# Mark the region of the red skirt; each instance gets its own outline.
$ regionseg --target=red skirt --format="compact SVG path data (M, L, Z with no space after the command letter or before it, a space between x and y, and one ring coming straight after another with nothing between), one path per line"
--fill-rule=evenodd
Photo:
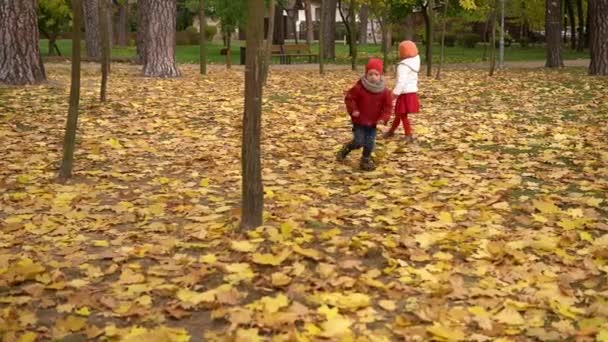
M418 113L420 109L420 104L416 93L407 93L399 95L396 101L395 110L395 114L403 114Z

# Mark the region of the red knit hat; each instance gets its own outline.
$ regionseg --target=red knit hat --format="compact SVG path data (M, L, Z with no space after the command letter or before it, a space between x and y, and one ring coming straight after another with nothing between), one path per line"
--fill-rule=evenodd
M381 75L383 72L383 61L379 59L375 58L371 58L368 62L366 66L366 73L370 70L374 70L378 71Z

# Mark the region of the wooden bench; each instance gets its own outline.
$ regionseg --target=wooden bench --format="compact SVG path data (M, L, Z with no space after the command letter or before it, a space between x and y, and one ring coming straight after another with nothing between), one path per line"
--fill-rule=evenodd
M301 57L308 58L308 63L318 62L318 54L313 54L308 44L286 44L282 46L283 55L284 53L286 60L286 64L292 64L292 59Z

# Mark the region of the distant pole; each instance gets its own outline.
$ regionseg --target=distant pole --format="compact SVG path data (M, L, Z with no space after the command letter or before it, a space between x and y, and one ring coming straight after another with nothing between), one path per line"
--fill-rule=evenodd
M499 54L499 68L503 68L504 66L504 59L505 47L504 43L505 33L505 1L507 0L500 0L501 2L501 20L500 33Z
M321 0L320 5L321 6L319 22L319 70L320 74L324 74L324 18L323 20L324 12L324 0Z

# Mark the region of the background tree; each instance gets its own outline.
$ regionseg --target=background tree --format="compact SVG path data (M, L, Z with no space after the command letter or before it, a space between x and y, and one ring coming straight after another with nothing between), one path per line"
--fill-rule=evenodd
M116 44L120 46L127 46L129 43L129 33L130 29L129 20L130 5L128 0L117 0L116 2L118 6L118 16L116 22L116 26L115 30L117 34ZM111 10L109 14L111 15Z
M314 39L314 24L312 15L312 11L311 0L305 0L305 7L306 29L306 36L307 44L310 45L313 43Z
M546 67L555 68L563 67L562 53L561 30L562 29L561 0L546 0L546 16L545 21L546 43Z
M87 56L96 60L101 59L101 37L100 28L99 5L99 1L106 1L104 0L84 0L84 12L85 34ZM112 38L112 27L110 24L107 29L108 30L107 34ZM107 15L112 16L109 12Z
M83 11L82 0L72 0L73 18L71 76L71 82L68 113L64 138L63 151L63 156L59 174L59 180L64 181L72 177L72 173L75 145L79 108L80 86L81 37L82 15Z
M102 75L100 97L101 102L105 102L107 99L107 87L110 69L111 51L110 37L108 28L111 24L109 13L108 13L111 9L111 0L99 0L100 35L102 52L101 55L101 67Z
M71 28L72 12L68 0L39 0L38 13L38 27L40 32L48 41L48 55L57 55L61 56L62 54L57 45L56 41L60 33L65 32Z
M147 32L149 19L150 15L150 11L149 0L137 0L137 25L136 48L137 53L136 56L136 63L145 65L146 63L147 51L146 53L147 47L146 36Z
M324 55L325 59L329 59L334 60L336 56L335 49L336 22L337 0L324 0L322 3L323 7L322 11L323 15L322 22L323 27L321 31L323 32L323 45Z
M37 84L45 80L46 76L40 53L38 41L39 37L36 10L36 0L22 0L18 1L10 0L0 0L0 83L15 85Z
M153 77L179 77L180 73L177 67L175 57L176 37L176 19L177 11L176 0L146 0L149 7L149 19L146 32L145 46L146 54L144 69L144 76Z
M220 21L220 29L224 37L224 42L226 49L226 65L229 69L231 66L231 38L236 29L245 22L246 4L244 0L233 0L229 1L223 0L208 0L211 14Z
M589 0L589 4L590 44L591 64L590 62L589 73L592 75L597 75L608 76L608 0Z
M242 206L241 229L246 230L252 229L261 225L263 221L263 191L261 161L261 116L263 91L262 78L262 65L264 57L264 51L261 47L264 29L264 0L249 0L247 8L248 17L247 24L247 40L245 78L245 107L243 119L242 164Z
M356 23L356 11L358 10L357 5L355 0L338 0L338 9L341 17L346 29L349 48L349 55L351 58L351 69L356 71L357 48L357 44L358 40L357 33L358 29ZM346 9L344 8L346 5Z

